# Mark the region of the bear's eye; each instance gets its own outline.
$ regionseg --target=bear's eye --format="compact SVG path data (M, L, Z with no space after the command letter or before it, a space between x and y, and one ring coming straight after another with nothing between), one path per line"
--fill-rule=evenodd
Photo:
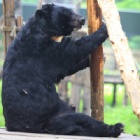
M68 10L63 10L63 14L67 16L71 16L73 14L69 11L68 13Z
M65 15L64 16L68 17L69 18L70 18L72 14L67 12L63 14Z

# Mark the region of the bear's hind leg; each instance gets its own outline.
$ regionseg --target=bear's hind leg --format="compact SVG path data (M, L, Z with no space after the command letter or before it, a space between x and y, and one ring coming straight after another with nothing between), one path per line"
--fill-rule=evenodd
M119 123L111 126L107 125L102 122L95 120L85 115L76 113L72 113L70 114L65 114L57 116L48 122L46 128L47 128L46 131L51 134L69 135L89 136L104 137L118 137L121 133L123 130L123 125Z

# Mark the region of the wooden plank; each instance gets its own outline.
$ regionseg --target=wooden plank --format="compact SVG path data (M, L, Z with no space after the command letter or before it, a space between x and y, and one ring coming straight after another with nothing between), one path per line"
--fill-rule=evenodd
M17 19L17 27L21 28L23 24L22 17L23 16L18 16Z
M106 75L108 74L104 75L104 83L108 83L117 84L123 84L124 83L120 76L121 75Z
M116 140L140 140L140 137L138 137L126 134L122 134L120 137L116 138L110 138L106 137L108 138L97 137L93 137L77 136L70 136L58 135L42 134L27 133L15 132L9 132L4 129L0 129L0 140L107 140L111 139Z
M101 46L96 49L96 50L92 52L91 56L90 69L91 87L91 116L96 119L99 120L103 121L104 116L103 109L104 111L103 90L103 50L102 46ZM88 29L90 34L94 32L100 27L101 23L101 19L102 19L101 15L101 11L98 5L97 0L87 0L88 22Z

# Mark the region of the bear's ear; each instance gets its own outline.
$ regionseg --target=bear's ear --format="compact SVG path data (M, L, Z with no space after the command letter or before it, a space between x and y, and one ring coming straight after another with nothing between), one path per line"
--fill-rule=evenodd
M47 14L50 14L54 5L55 4L46 4L42 6L42 11Z
M44 13L42 10L37 10L35 13L35 17L37 20L43 17Z
M42 8L43 10L50 9L54 6L56 5L53 4L46 4L42 5Z

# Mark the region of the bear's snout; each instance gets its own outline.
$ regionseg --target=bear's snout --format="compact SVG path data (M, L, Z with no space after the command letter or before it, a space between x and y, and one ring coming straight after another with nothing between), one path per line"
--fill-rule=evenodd
M79 28L83 27L81 26L85 24L85 19L79 15L78 14L74 14L71 18L71 20L70 25L74 26L74 27L79 29Z
M85 19L83 17L80 19L80 22L83 26L85 23Z

